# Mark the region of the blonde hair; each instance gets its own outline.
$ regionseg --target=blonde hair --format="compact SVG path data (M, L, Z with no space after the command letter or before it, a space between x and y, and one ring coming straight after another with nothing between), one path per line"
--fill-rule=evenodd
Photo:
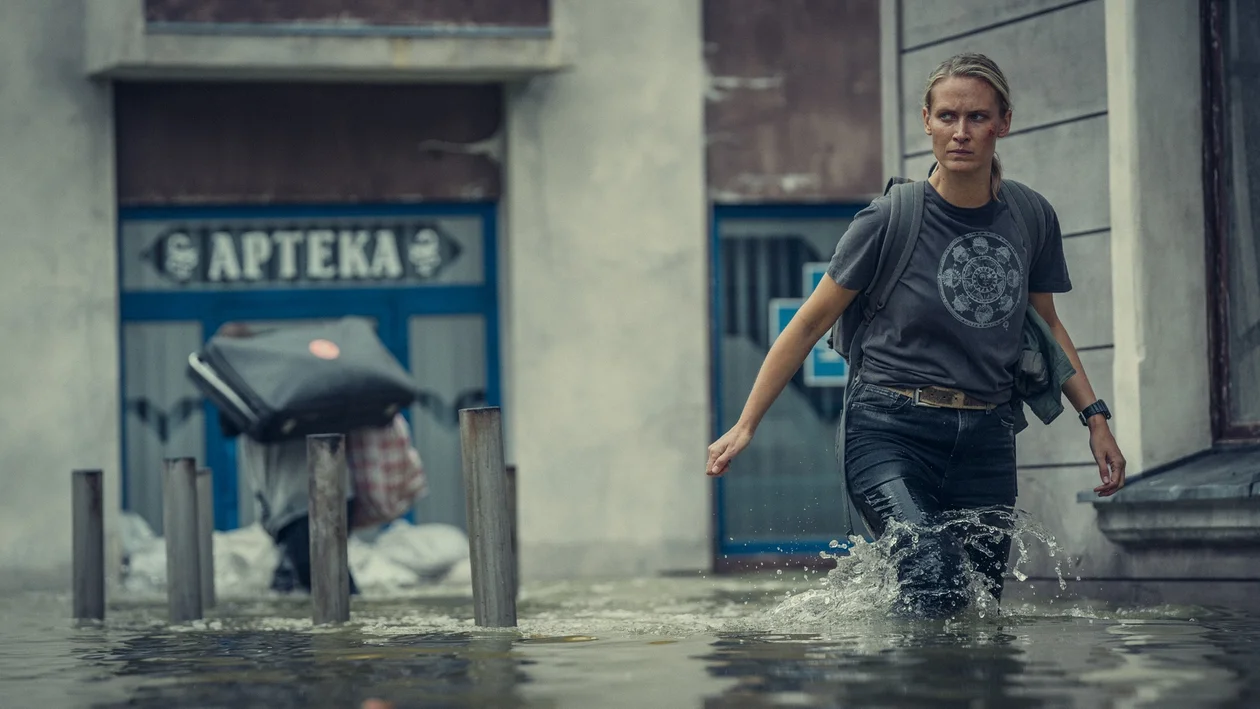
M975 53L962 53L945 60L932 72L927 81L924 93L923 104L930 114L933 88L936 84L947 78L966 77L983 80L993 88L998 102L999 114L1003 119L1013 107L1011 100L1009 83L1001 70L995 62L983 54ZM991 188L995 199L1000 189L1002 170L1000 160L995 151L991 167Z

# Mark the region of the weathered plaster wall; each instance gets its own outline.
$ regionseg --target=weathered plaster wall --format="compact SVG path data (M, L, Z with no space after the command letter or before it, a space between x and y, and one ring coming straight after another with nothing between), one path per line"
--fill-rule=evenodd
M704 49L708 73L705 110L707 139L706 162L710 198L719 203L798 202L807 201L864 202L882 189L878 5L864 0L836 0L820 3L809 0L705 0L704 5Z
M5 343L0 352L0 391L4 392L5 424L0 430L0 586L49 584L68 590L71 555L70 485L72 468L104 469L106 522L111 529L119 503L119 416L111 113L109 87L84 80L82 68L83 3L75 0L48 0L6 5L0 28L0 151L5 166L0 172L0 223L4 224L5 257L0 264L0 325Z
M495 201L501 194L504 112L501 88L493 85L376 85L285 83L143 83L120 83L116 89L118 157L118 201L124 205L299 203L338 204L362 202Z
M546 25L550 18L550 0L426 0L422 3L411 0L272 0L268 2L253 0L144 0L145 19L150 22L252 23L302 22L307 23L401 25L450 24L515 25Z
M1195 0L1166 0L1156 3L1108 0L1106 20L1110 97L1110 170L1111 206L1117 222L1114 241L1113 280L1125 287L1116 289L1116 395L1128 414L1115 422L1122 442L1129 448L1136 472L1159 466L1207 448L1212 444L1206 282L1205 223L1202 173L1203 99L1199 33L1199 3Z
M521 564L524 577L647 573L666 569L701 568L709 565L709 482L702 472L709 420L703 95L700 0L574 3L573 32L581 41L572 71L513 87L509 92L506 215L506 297L509 417L514 461L518 466Z

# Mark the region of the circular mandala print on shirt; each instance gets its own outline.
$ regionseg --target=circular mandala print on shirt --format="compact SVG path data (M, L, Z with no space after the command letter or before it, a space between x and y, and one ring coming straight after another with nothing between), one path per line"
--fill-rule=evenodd
M1019 305L1024 281L1022 263L1018 254L1006 239L992 232L973 232L954 239L942 256L938 273L938 284L941 297L946 307L956 319L971 327L987 328L999 325L1005 326Z

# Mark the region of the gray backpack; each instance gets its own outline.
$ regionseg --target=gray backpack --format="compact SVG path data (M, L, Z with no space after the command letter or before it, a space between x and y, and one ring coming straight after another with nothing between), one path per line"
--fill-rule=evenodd
M833 326L828 345L848 361L851 381L860 368L862 348L860 343L866 328L877 312L883 308L905 269L916 244L921 226L925 197L924 182L901 177L892 177L887 184L884 194L891 197L891 213L874 276L867 288L860 293ZM1008 205L1023 239L1030 244L1030 255L1039 253L1048 229L1046 210L1039 195L1026 185L1003 178L998 198Z

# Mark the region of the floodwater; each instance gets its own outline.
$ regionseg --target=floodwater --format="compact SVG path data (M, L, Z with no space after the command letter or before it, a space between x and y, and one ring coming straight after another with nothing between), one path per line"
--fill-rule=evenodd
M18 594L0 598L0 707L83 708L354 708L374 696L405 707L969 707L1260 707L1260 615L1203 607L1120 608L1061 597L1029 603L1009 600L1001 609L980 604L949 621L904 620L892 614L888 566L877 545L868 545L831 572L798 570L735 576L696 576L527 584L521 591L518 629L495 631L475 628L467 585L439 585L354 600L349 625L312 628L308 598L258 595L222 598L203 622L168 627L162 598L114 596L104 624L72 622L68 595Z

